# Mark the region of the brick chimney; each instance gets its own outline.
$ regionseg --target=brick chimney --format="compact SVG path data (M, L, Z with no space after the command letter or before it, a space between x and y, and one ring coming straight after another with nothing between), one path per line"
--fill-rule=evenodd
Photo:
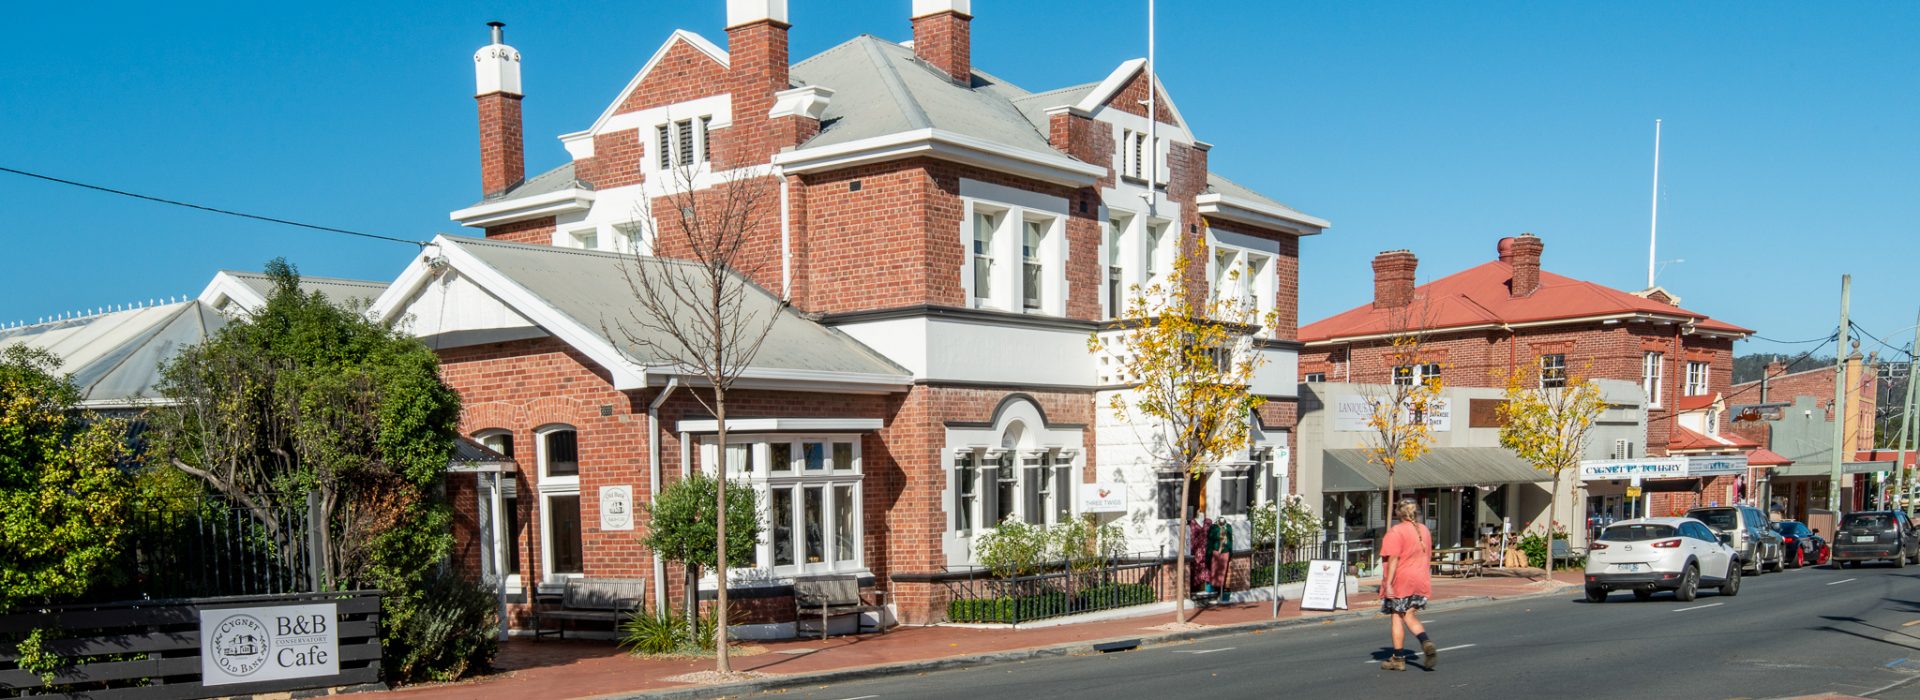
M503 43L503 22L489 22L492 42L478 50L474 57L476 69L476 98L478 106L481 165L484 195L491 198L524 181L525 175L521 106L523 97L520 75L521 56L517 50Z
M912 0L912 22L915 54L922 60L948 75L956 83L963 86L971 86L970 51L970 0Z
M732 99L733 119L723 151L728 155L721 167L735 167L767 163L778 149L769 114L776 102L776 94L790 88L787 0L726 0L729 61L729 87Z
M1406 307L1413 301L1417 263L1417 257L1409 251L1404 249L1380 252L1371 263L1375 278L1375 292L1374 307L1383 309Z
M1501 239L1498 245L1499 261L1509 263L1512 267L1510 290L1510 295L1514 297L1528 296L1538 289L1540 282L1540 263L1544 245L1539 238L1529 233Z

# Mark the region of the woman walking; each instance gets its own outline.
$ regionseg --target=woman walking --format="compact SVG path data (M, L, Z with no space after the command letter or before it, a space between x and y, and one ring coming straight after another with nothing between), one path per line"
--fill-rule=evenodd
M1389 658L1380 665L1383 670L1405 671L1405 659L1401 654L1407 630L1411 630L1419 642L1426 668L1431 671L1436 667L1438 650L1417 617L1417 611L1425 608L1431 593L1430 563L1432 554L1432 538L1428 528L1416 521L1418 506L1409 499L1397 504L1394 511L1396 521L1383 538L1381 553L1385 563L1381 593L1382 613L1390 616L1392 648Z

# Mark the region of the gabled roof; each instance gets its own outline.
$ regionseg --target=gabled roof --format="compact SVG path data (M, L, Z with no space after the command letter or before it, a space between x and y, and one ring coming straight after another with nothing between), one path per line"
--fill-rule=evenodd
M1704 314L1646 299L1627 292L1541 270L1539 288L1532 294L1517 298L1510 295L1512 265L1495 260L1416 287L1414 296L1427 330L1463 329L1615 317L1647 317L1693 323L1700 330L1745 337L1753 331L1712 319ZM1301 327L1298 338L1306 343L1389 335L1402 330L1395 327L1396 317L1405 310L1379 309L1369 303Z
M956 85L947 75L917 58L909 46L862 34L790 66L789 79L796 87L819 86L834 91L822 114L820 133L775 159L793 172L802 167L845 167L857 160L845 152L865 148L887 150L889 157L929 154L996 168L1031 168L1036 179L1087 184L1105 174L1108 163L1085 164L1060 152L1048 141L1051 108L1072 107L1093 113L1144 68L1144 59L1127 60L1101 80L1035 93L975 68L969 86ZM454 220L481 227L551 213L555 207L580 207L591 203L593 184L578 181L570 162L454 213ZM676 30L585 133L597 133L630 94L674 46L684 44L726 66L729 54L695 33ZM1271 216L1318 229L1327 223L1229 182L1211 192L1256 202L1256 217ZM1178 130L1189 131L1164 86L1158 86Z
M617 389L635 389L647 385L651 374L663 380L677 371L643 345L629 341L629 334L649 334L632 321L635 306L628 274L634 265L647 265L651 274L679 274L693 270L692 264L668 259L441 235L432 242L448 270L474 283L515 312L610 370ZM882 392L903 389L913 380L910 373L844 333L809 320L779 305L777 297L752 285L745 296L743 314L779 314L770 333L741 380L740 386L851 386ZM426 284L441 277L434 251L417 259L369 310L378 319L391 323L401 321Z
M1792 464L1793 460L1763 447L1757 447L1746 455L1749 466L1780 466Z
M222 270L217 273L196 299L201 302L223 312L235 311L250 312L262 307L273 291L273 280L263 273L228 270ZM353 310L364 309L386 289L386 283L342 278L303 276L298 287L304 292L322 294L333 305Z
M46 350L61 360L60 372L68 373L81 394L82 405L89 408L131 408L159 398L160 368L183 348L197 344L226 324L226 317L200 301L186 301L0 330L0 348L18 345Z
M1669 452L1682 452L1708 450L1751 449L1758 447L1757 443L1738 436L1725 433L1714 435L1707 435L1677 424L1672 426L1668 447Z

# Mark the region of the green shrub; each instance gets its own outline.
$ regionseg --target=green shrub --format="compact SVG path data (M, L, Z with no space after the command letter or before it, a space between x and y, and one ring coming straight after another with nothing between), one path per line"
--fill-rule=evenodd
M991 530L980 535L975 542L975 551L980 565L992 571L995 576L1006 577L1038 573L1054 544L1045 526L1036 526L1010 517Z
M634 612L617 626L619 646L636 655L690 655L701 654L713 651L717 628L714 616L709 613L700 613L696 624L690 626L684 615L669 611L650 612L642 610Z
M1109 583L1075 592L1071 599L1065 592L1051 592L1031 595L951 600L948 607L948 621L959 623L1012 623L1055 616L1153 603L1156 598L1152 587L1146 584Z
M492 589L468 580L449 570L435 570L414 591L383 597L386 662L391 682L442 681L457 679L469 672L488 670L497 651L499 626L497 593Z
M1518 548L1527 556L1528 566L1535 568L1545 568L1549 549L1547 539L1536 533L1529 533L1519 540ZM1584 558L1565 560L1565 568L1584 568ZM1553 540L1569 540L1569 534L1564 531L1558 531L1553 534Z

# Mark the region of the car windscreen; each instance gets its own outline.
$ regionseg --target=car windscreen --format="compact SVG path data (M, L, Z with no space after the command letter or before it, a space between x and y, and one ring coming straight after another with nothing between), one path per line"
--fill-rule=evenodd
M1804 525L1796 522L1778 522L1773 524L1773 529L1783 535L1792 536L1804 536L1808 534Z
M1620 541L1627 542L1674 537L1678 535L1677 529L1673 526L1660 524L1627 524L1608 527L1601 534L1599 539L1603 541Z
M1715 510L1702 510L1689 512L1688 516L1699 520L1721 531L1731 531L1738 528L1738 522L1737 511L1733 509L1717 509Z
M1857 513L1846 515L1840 526L1844 529L1855 530L1884 530L1893 528L1893 515L1886 513Z

